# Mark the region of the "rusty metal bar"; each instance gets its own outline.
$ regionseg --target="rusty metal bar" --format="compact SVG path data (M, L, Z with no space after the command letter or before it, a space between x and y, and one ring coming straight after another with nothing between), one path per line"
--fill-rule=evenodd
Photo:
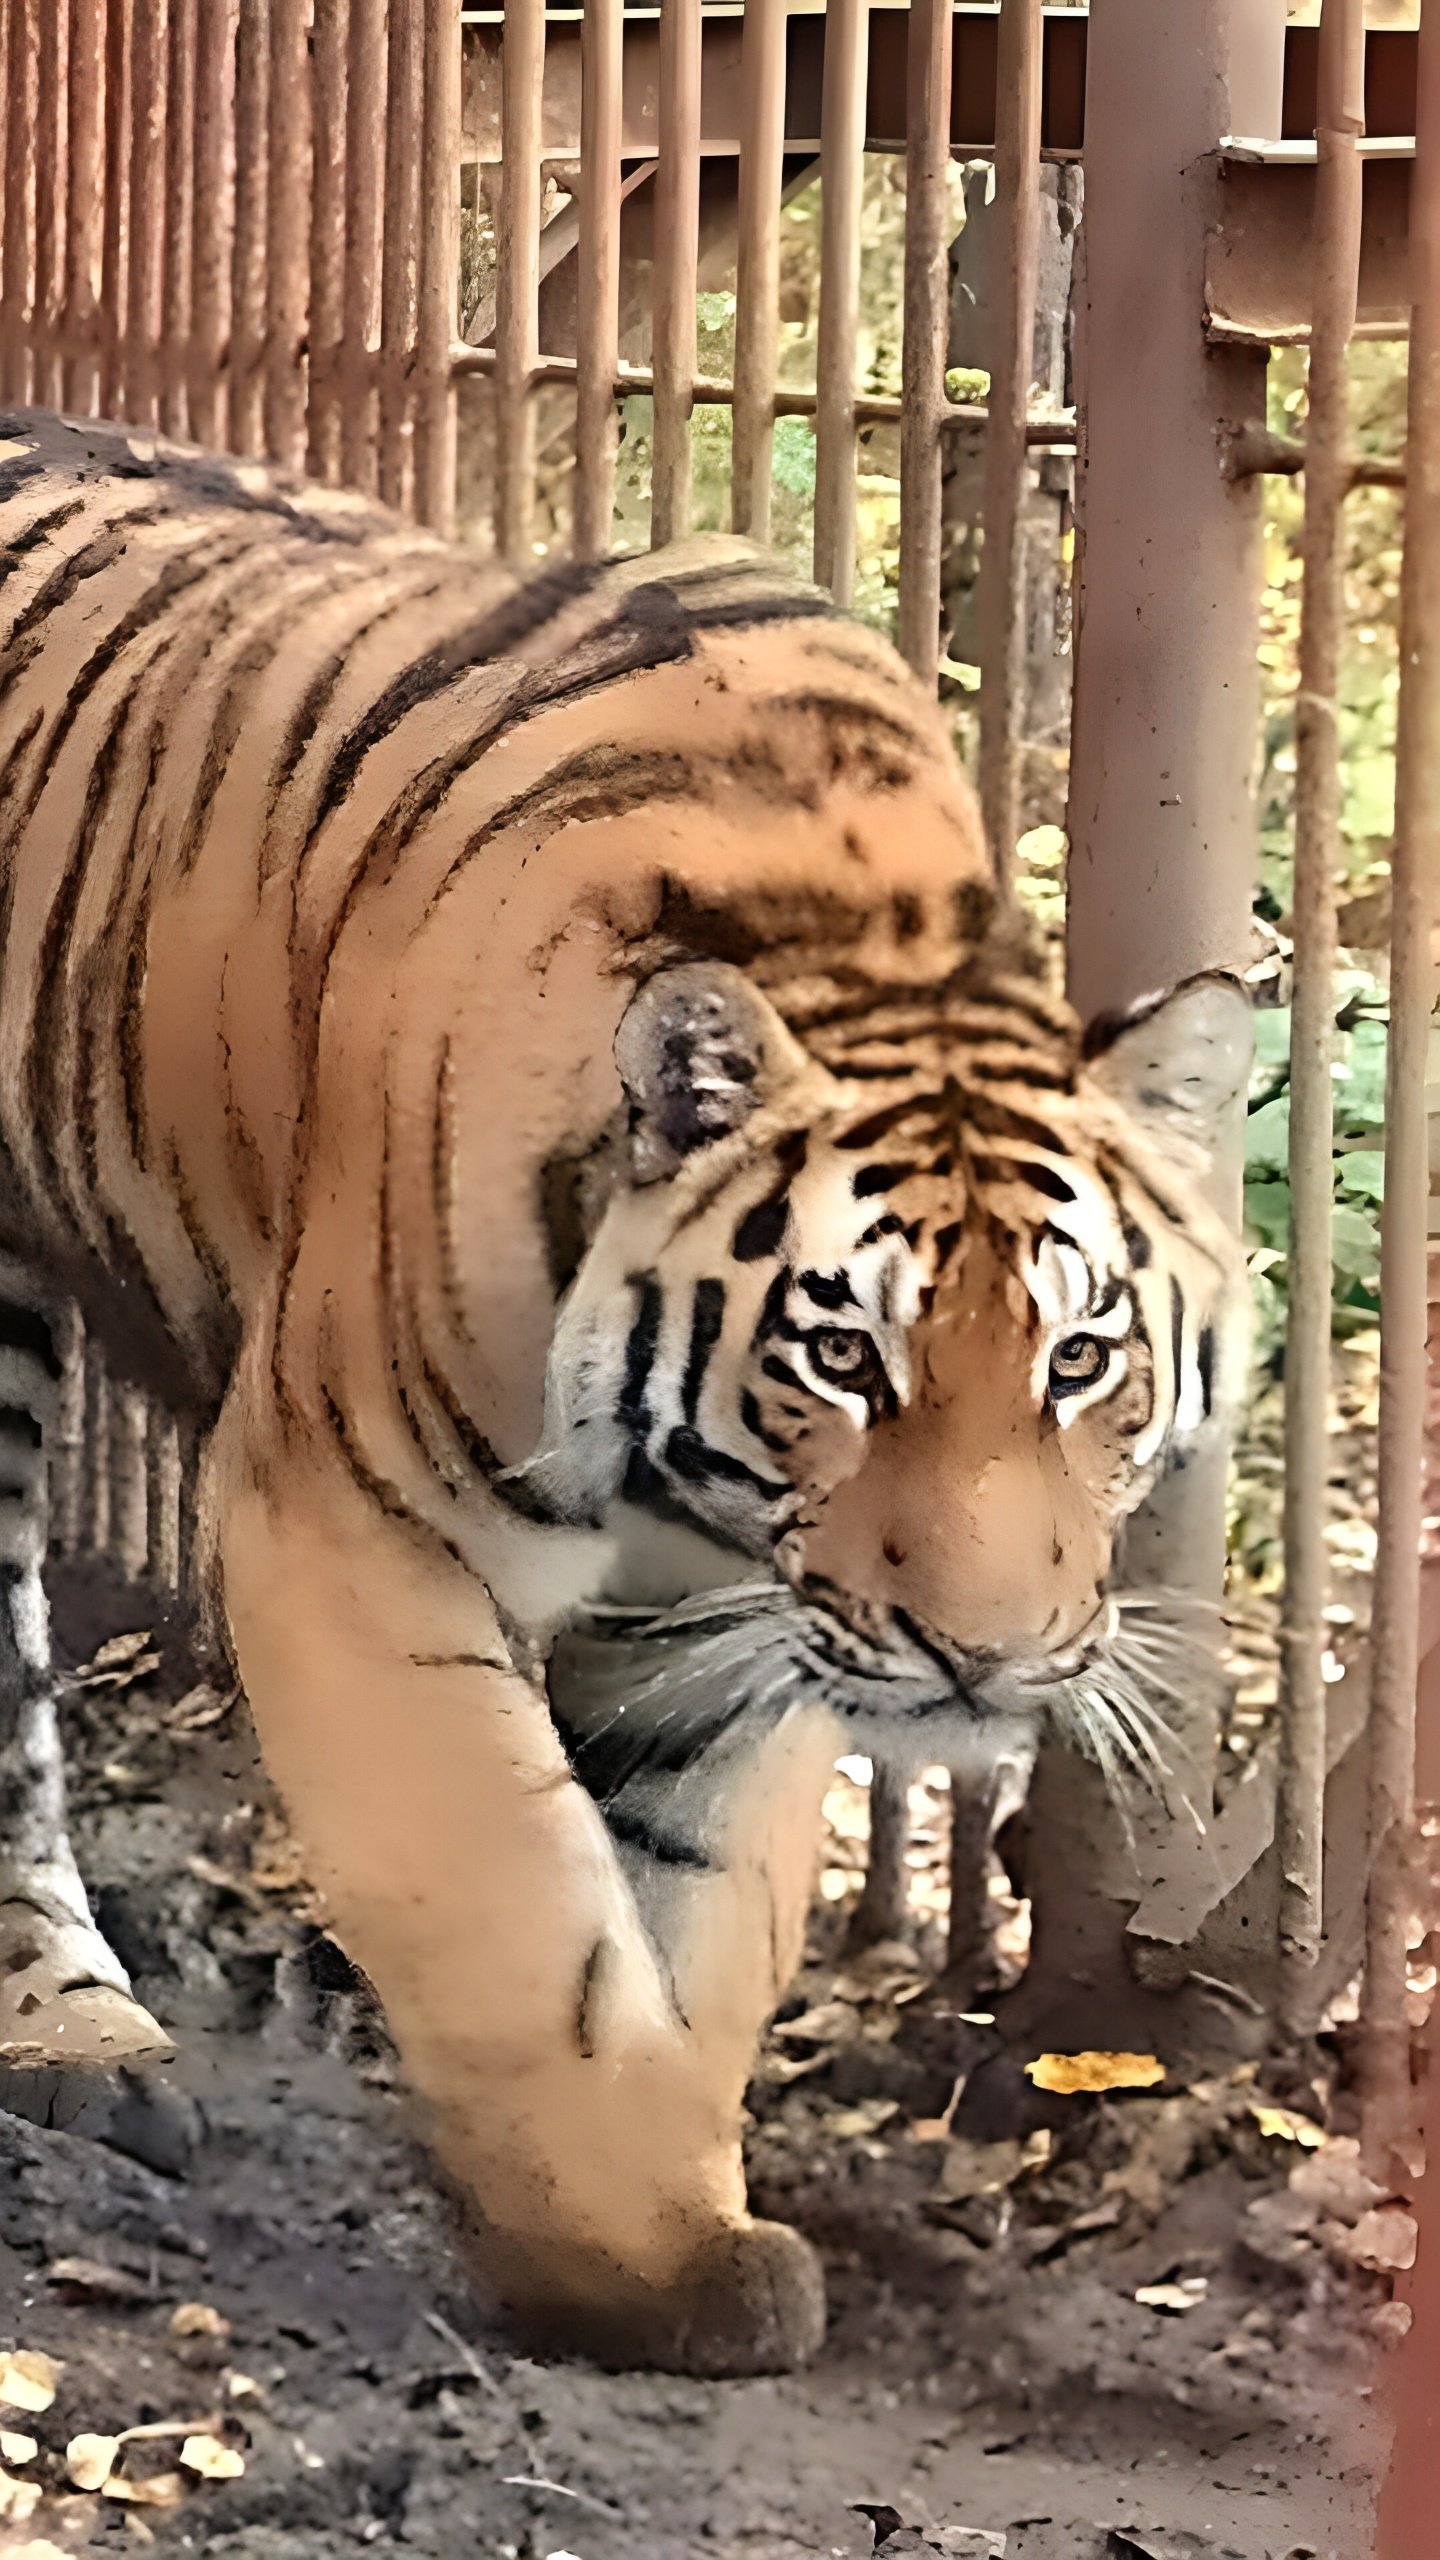
M60 0L42 0L39 22L36 135L35 262L31 322L33 398L39 406L57 407L60 389L59 306L64 274L64 253L61 218L65 199L66 115L66 67L63 53L68 23Z
M165 183L165 228L160 365L160 419L166 432L180 437L188 431L188 355L192 308L193 201L197 46L197 11L201 0L170 0Z
M856 569L857 365L869 0L832 0L827 15L821 130L821 258L817 362L814 576L844 606L853 602Z
M531 387L538 355L539 246L541 195L541 108L545 54L544 0L506 0L502 106L503 176L497 227L496 373L500 420L497 531L502 555L518 567L531 562L536 472L536 427Z
M310 227L310 304L308 342L307 470L315 477L333 483L341 474L340 351L344 317L346 74L350 15L348 0L315 0L313 43L313 169Z
M395 507L408 505L413 497L411 387L417 311L419 196L419 157L416 145L421 113L423 29L421 0L389 0L384 193L385 197L381 298L381 361L379 396L379 486L381 498Z
M378 485L375 430L376 404L371 361L379 344L384 182L386 66L386 0L350 0L345 157L345 238L340 370L337 391L341 409L341 469L343 480L372 493Z
M1414 1794L1426 1392L1428 1156L1425 1076L1433 984L1433 935L1440 918L1440 335L1440 12L1430 0L1421 19L1411 250L1413 305L1409 356L1408 469L1401 607L1396 836L1391 858L1390 1016L1385 1117L1385 1193L1382 1216L1378 1506L1369 1741L1369 1870L1361 2079L1368 2164L1388 2185L1414 2136L1406 1978L1407 1937L1414 1895L1409 1833Z
M191 307L187 376L187 403L191 435L200 445L213 449L221 444L221 377L229 328L235 217L235 101L237 0L205 0L198 10L193 93Z
M85 1411L85 1331L78 1308L71 1304L64 1309L57 1328L56 1350L60 1368L49 1479L51 1535L57 1554L70 1558L80 1548L83 1512Z
M62 404L69 414L90 416L96 409L100 371L100 310L98 295L101 271L104 192L104 102L105 34L104 0L70 0L68 67L68 134Z
M104 200L101 241L99 410L102 416L113 417L119 413L122 370L123 317L128 297L129 222L130 20L128 0L106 0L104 100Z
M1336 701L1344 608L1343 510L1347 484L1347 357L1357 306L1362 174L1356 144L1363 127L1364 0L1323 0L1314 315L1309 361L1302 602L1296 723L1296 802L1289 1150L1291 1205L1285 1369L1285 1598L1281 1642L1283 1713L1278 1831L1281 1867L1280 1942L1285 1965L1303 1971L1318 1955L1323 1923L1322 1845L1326 1750L1325 1637L1329 1374L1332 1319L1333 1090L1331 1073L1336 935L1335 877L1339 856L1339 760Z
M255 455L263 450L263 362L265 335L268 165L268 70L271 0L242 0L237 27L235 89L235 193L228 398L228 445L236 453Z
M118 1381L112 1384L109 1447L111 1487L110 1508L110 1551L127 1580L136 1581L144 1575L148 1559L147 1482L147 1404L143 1393L129 1384Z
M1019 832L1021 726L1025 691L1023 509L1028 480L1027 416L1032 375L1039 246L1041 89L1043 58L1042 0L1002 0L997 88L996 191L996 257L987 278L989 385L983 490L983 540L979 600L979 629L981 665L979 775L982 814L992 859L1002 874L1009 873Z
M452 0L425 0L424 95L421 129L421 190L416 447L416 509L421 521L447 536L453 532L456 470L456 392L450 365L450 348L458 320L460 122L461 118L461 37Z
M619 365L623 23L621 0L590 0L583 25L580 202L581 232L577 343L577 398L574 539L578 559L602 558L609 545L614 505L616 437L614 383Z
M0 242L0 397L9 405L23 405L29 398L30 379L28 334L34 183L36 59L34 16L36 0L9 0L6 53L6 131L3 238Z
M269 457L295 470L303 468L306 444L305 342L309 316L309 238L306 214L311 185L310 81L307 38L308 0L270 0L265 346L264 353L264 431ZM413 161L419 124L409 137Z
M787 21L786 0L749 0L743 22L742 73L742 148L740 156L732 466L732 530L763 543L770 538L776 379L779 347L779 297Z
M691 498L690 421L695 401L701 115L701 0L662 0L660 31L660 154L656 180L655 225L654 393L651 543L655 548L682 537L690 528Z
M133 0L130 87L129 248L122 389L126 416L132 423L154 425L157 417L158 369L162 321L167 53L169 0Z
M941 420L948 321L947 196L953 28L950 0L913 0L909 21L907 173L903 335L898 638L901 652L925 683L937 681L941 587Z

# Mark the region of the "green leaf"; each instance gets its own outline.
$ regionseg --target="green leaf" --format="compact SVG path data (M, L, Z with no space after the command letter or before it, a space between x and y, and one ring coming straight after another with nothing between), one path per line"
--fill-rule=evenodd
M816 481L816 449L813 429L806 419L798 417L782 417L775 422L772 474L775 486L794 495L813 500Z
M1332 1257L1336 1271L1347 1278L1372 1285L1378 1279L1380 1242L1379 1226L1374 1217L1353 1206L1340 1206L1335 1209L1332 1225Z
M1261 1245L1274 1250L1284 1251L1288 1244L1290 1205L1289 1183L1282 1181L1246 1181L1244 1193L1244 1211L1246 1223Z
M1246 1130L1245 1160L1247 1172L1259 1175L1285 1175L1288 1166L1289 1098L1283 1094L1249 1115Z
M1336 1170L1337 1188L1343 1194L1380 1201L1384 1195L1385 1155L1379 1149L1354 1149L1345 1151L1337 1157Z

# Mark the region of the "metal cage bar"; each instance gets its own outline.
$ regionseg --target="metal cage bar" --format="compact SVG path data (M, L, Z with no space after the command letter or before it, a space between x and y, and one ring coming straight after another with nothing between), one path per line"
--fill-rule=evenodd
M264 438L267 455L293 469L302 468L306 449L304 347L309 316L309 237L304 212L311 186L310 82L307 39L308 0L271 0L266 223L267 234L264 351ZM409 157L414 162L414 132L411 128Z
M621 264L621 155L624 26L621 0L590 0L583 25L580 202L580 262L577 320L577 461L574 512L574 547L580 560L598 560L608 547L614 510L616 445L615 382L619 367L619 307Z
M346 103L345 168L345 232L342 340L338 389L341 409L341 474L346 481L372 495L377 486L376 407L373 360L379 345L387 59L386 0L350 0L350 59Z
M61 0L42 0L39 17L35 152L36 157L34 278L30 332L32 349L32 395L37 405L56 407L60 389L59 329L64 257L62 218L65 195L63 176L66 152L67 81L65 55L68 26Z
M953 43L951 0L915 0L910 12L908 70L907 209L904 272L898 641L903 656L927 684L937 681L941 586L941 432L948 314L948 189Z
M160 423L167 433L183 437L189 430L187 364L193 305L195 95L198 0L171 0L168 57L161 341L159 371Z
M1289 1303L1285 1363L1285 1467L1281 1773L1278 1818L1281 1869L1280 1932L1282 1956L1304 1968L1318 1955L1323 1923L1322 1841L1326 1763L1326 1694L1323 1674L1332 1278L1333 1112L1331 1068L1336 921L1334 878L1339 849L1339 762L1336 700L1343 619L1343 515L1347 486L1347 357L1357 309L1361 216L1364 44L1363 0L1324 0L1317 133L1319 163L1314 244L1314 328L1310 356L1296 755L1294 958L1291 1050Z
M651 542L657 548L688 532L691 512L690 424L695 396L701 120L701 0L662 0L660 31L660 147L655 206L654 387Z
M238 0L208 0L198 13L195 67L191 268L191 317L187 372L187 398L191 433L201 445L214 446L223 441L222 372L230 323L232 275L229 252L235 225L235 49Z
M544 0L506 0L502 90L503 174L497 230L497 395L505 430L499 441L497 532L503 556L518 566L532 557L537 451L533 390L538 351L539 247L541 188L541 116L545 46Z
M425 0L417 346L416 511L422 521L446 536L453 531L456 466L456 392L450 352L457 325L458 210L461 116L460 32L450 0Z
M341 364L345 313L347 70L351 25L350 0L315 0L313 39L312 182L309 243L310 303L308 338L307 470L316 478L335 483L341 474L342 420Z
M1440 372L1440 7L1428 0L1421 19L1416 149L1410 232L1413 303L1409 363L1406 505L1401 605L1396 834L1391 860L1390 1016L1385 1113L1385 1192L1382 1221L1380 1390L1378 1432L1378 1537L1373 1600L1374 1643L1368 1744L1369 1850L1362 2078L1366 2148L1373 2172L1388 2181L1413 2132L1406 1958L1413 1889L1408 1833L1413 1810L1426 1402L1428 1156L1425 1076L1433 990L1432 935L1440 918Z
M104 0L70 0L68 71L68 142L66 183L64 323L62 401L69 413L90 416L97 404L100 366L100 283L103 245L104 185L105 33Z
M105 51L104 117L104 203L101 244L101 296L99 408L101 416L118 414L122 374L122 316L126 306L129 251L128 143L129 139L130 21L126 0L107 0Z
M379 495L389 505L406 508L414 501L411 382L418 308L419 164L414 142L420 119L423 84L423 28L421 0L389 0L379 405Z
M28 330L35 176L36 86L35 0L10 0L6 62L6 144L3 239L0 243L0 398L10 405L24 404L29 397L31 372Z
M869 0L832 0L827 15L821 133L821 249L817 363L814 575L844 606L853 602L856 566L857 368Z
M1033 361L1040 226L1040 161L1043 40L1041 0L1002 0L998 39L995 238L993 264L986 273L990 372L983 486L983 540L979 601L981 673L979 779L982 812L993 861L1004 872L1010 868L1019 831L1021 722L1025 680L1023 506L1030 471L1026 431Z
M129 168L129 248L122 386L126 417L135 424L154 425L158 418L158 376L161 336L165 206L165 143L169 0L134 0L131 37Z
M235 108L235 195L232 258L231 328L228 397L228 444L239 454L259 454L263 445L263 365L267 292L266 267L268 180L268 70L271 0L244 0L239 10L236 43Z
M742 64L742 148L740 159L731 505L733 530L763 543L770 539L776 381L779 345L779 303L787 18L786 0L748 0L743 23Z

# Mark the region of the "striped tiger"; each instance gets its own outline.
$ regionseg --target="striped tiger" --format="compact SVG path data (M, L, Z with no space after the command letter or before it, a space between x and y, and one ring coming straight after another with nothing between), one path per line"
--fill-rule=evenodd
M519 579L338 493L114 428L25 413L0 421L0 1370L0 2040L11 2053L140 2048L156 2034L95 1926L66 1840L42 1575L55 1307L77 1301L119 1372L168 1397L202 1442L200 1561L278 1782L346 1944L379 1987L436 2154L466 2202L478 2266L527 2331L614 2358L706 2372L782 2369L816 2345L824 2293L807 2244L747 2212L738 2128L758 2033L798 1959L827 1772L845 1747L981 1767L1031 1752L1042 1713L1129 1692L1108 1729L1149 1744L1109 1585L1118 1525L1225 1392L1236 1254L1202 1200L1202 1174L1248 1059L1248 1003L1232 981L1201 979L1084 1047L992 884L974 805L938 712L885 642L732 542Z

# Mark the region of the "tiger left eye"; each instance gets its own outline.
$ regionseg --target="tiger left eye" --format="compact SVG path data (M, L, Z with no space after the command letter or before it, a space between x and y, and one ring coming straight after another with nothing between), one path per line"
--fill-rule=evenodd
M1059 1400L1098 1382L1106 1373L1112 1356L1110 1346L1096 1336L1078 1334L1067 1338L1056 1345L1051 1355L1048 1386L1052 1400Z
M878 1353L868 1337L857 1330L836 1328L817 1331L808 1337L806 1346L812 1368L820 1378L850 1393L866 1394L882 1381L883 1372Z

